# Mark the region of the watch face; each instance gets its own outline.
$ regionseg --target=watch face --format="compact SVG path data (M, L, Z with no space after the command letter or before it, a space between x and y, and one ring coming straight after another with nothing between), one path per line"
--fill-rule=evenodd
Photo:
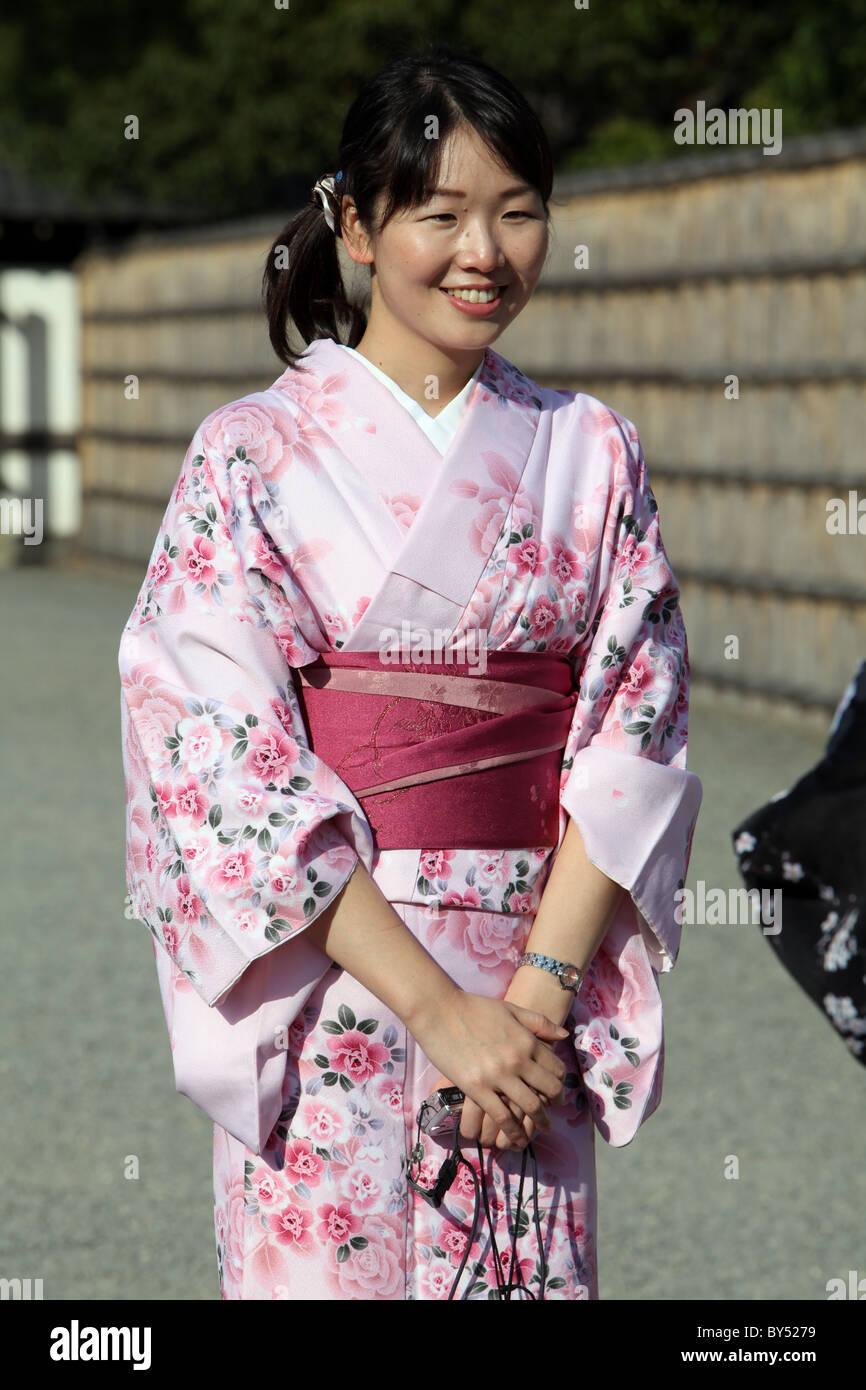
M575 989L580 979L580 974L578 968L572 965L566 965L560 973L560 979L565 988Z

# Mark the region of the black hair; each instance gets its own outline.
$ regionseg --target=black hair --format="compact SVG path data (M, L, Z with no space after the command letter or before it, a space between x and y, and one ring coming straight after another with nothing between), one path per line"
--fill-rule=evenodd
M270 248L261 286L272 346L280 360L293 366L297 355L288 345L287 331L290 320L306 344L320 337L340 341L339 324L346 326L349 346L355 346L366 330L366 312L347 297L336 247L343 193L351 195L363 226L378 233L395 212L426 203L436 186L444 139L462 124L473 128L503 165L539 192L547 214L553 179L552 155L544 129L534 111L508 78L475 57L436 42L423 53L396 59L366 82L349 109L343 128L335 173L341 174L333 196L327 195L337 233L330 231L319 198L311 193L309 202L289 220ZM378 227L373 223L379 196L385 196ZM427 138L432 127L439 138Z

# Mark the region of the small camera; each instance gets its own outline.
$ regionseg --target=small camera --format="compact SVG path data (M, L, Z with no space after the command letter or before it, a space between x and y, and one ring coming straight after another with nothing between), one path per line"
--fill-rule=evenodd
M453 1134L459 1127L465 1095L457 1086L440 1088L424 1101L419 1109L418 1122L421 1130L431 1137Z

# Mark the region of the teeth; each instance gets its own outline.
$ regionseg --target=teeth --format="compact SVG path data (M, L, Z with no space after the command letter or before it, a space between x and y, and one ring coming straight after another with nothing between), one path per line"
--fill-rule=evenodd
M448 290L445 292L456 298L472 303L489 303L494 301L499 295L499 290L495 288L490 290Z

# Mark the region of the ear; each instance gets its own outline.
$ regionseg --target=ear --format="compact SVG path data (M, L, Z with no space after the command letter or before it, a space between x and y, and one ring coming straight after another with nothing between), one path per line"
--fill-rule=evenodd
M360 264L371 264L374 260L368 237L358 215L357 207L349 195L344 195L342 202L342 239L347 252L352 260Z

